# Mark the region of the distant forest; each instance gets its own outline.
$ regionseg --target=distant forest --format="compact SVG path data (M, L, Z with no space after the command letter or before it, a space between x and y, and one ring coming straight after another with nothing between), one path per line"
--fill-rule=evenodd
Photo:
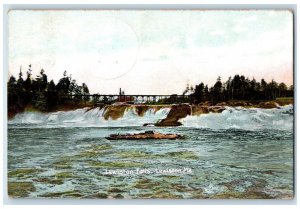
M82 85L78 85L75 79L74 79L64 71L63 76L56 85L53 80L48 81L48 77L42 68L39 74L36 78L32 78L32 70L30 64L26 74L28 75L24 81L23 74L21 68L17 79L13 76L10 77L8 83L8 112L12 114L24 111L25 108L29 106L41 111L50 111L54 110L58 107L65 105L76 105L78 106L82 103L88 102L90 98L88 96L72 97L72 101L68 95L80 94L83 95L88 95L89 91L88 87L84 82Z
M41 69L39 74L34 79L32 76L32 71L30 64L26 74L26 80L23 79L23 74L21 68L17 79L13 76L10 77L8 83L8 110L9 114L13 115L16 113L24 111L26 107L30 106L38 110L46 112L49 111L53 111L60 107L65 107L69 106L78 107L86 105L92 105L98 102L96 97L94 97L95 101L91 101L89 94L89 87L84 83L78 85L75 79L74 79L64 71L62 78L60 78L57 84L52 80L48 81L48 77L43 69ZM273 80L268 83L263 79L259 82L254 79L250 80L242 75L235 75L233 78L229 77L227 81L222 83L221 77L218 77L216 83L210 88L202 82L194 87L188 85L182 95L190 95L187 97L181 97L175 94L168 99L163 99L155 103L178 103L187 102L197 104L208 101L214 104L225 101L232 100L273 100L279 97L293 97L294 92L293 85L288 87L285 83L278 83ZM105 103L107 101L101 101Z
M233 78L229 77L227 81L222 83L221 81L221 77L218 77L216 83L210 88L202 82L194 87L187 87L183 94L185 94L188 92L192 92L190 95L190 99L192 103L199 103L209 101L213 104L230 100L246 100L250 101L257 100L273 100L279 97L293 97L294 91L293 85L288 87L285 83L278 83L273 80L268 83L263 79L259 82L254 79L250 80L242 75L235 75Z

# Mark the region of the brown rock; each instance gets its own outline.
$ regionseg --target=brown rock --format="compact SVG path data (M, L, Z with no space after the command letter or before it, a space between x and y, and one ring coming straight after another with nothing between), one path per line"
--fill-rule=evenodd
M275 102L271 101L267 102L260 102L258 105L259 108L277 108L278 106L279 105Z
M193 116L197 116L202 114L206 114L209 113L208 107L202 106L192 106L192 114Z
M206 106L211 106L212 104L212 102L208 101L206 101L201 105Z
M147 111L149 108L149 106L143 105L137 105L139 106L135 106L135 110L139 117L140 116L144 116L144 115Z
M216 105L217 106L226 106L228 104L225 102L221 102Z
M155 126L178 126L183 125L179 122L178 121L179 119L184 118L188 115L191 115L191 106L186 104L182 104L178 105L173 105L169 113L166 118L161 120L156 123L155 122Z
M151 131L147 131L143 133L131 134L125 134L121 135L117 134L113 134L107 137L106 138L106 139L113 140L144 140L155 139L153 140L162 139L167 139L172 140L180 138L182 138L182 136L177 134L164 134L156 132Z
M211 106L213 107L209 107L209 112L218 113L220 113L224 111L226 109L222 106Z
M106 121L107 120L110 118L114 120L115 120L119 118L123 117L124 114L126 109L127 109L129 105L110 105L105 107L103 117L104 117Z

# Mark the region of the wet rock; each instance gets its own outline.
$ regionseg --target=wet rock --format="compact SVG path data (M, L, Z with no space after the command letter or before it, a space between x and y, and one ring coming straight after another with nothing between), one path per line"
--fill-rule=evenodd
M192 106L192 114L193 116L197 116L202 114L206 114L209 113L208 107L202 106Z
M260 102L258 105L259 108L277 108L278 106L279 105L275 102L271 101L267 102Z
M276 98L275 102L281 106L289 105L294 103L294 98L292 97L288 97L284 98L285 97L281 98Z
M106 137L106 139L113 140L150 140L167 139L172 140L176 139L183 138L183 136L176 134L164 134L152 131L146 131L142 133L130 134L121 134L123 135L117 134L111 134L110 136Z
M179 126L183 124L178 121L178 120L182 118L184 118L188 115L191 115L191 106L186 104L182 104L178 105L173 105L169 113L166 118L159 121L155 123L155 126Z
M154 126L154 123L146 123L142 125L146 127L147 126Z
M117 120L119 118L123 117L123 116L125 112L125 111L129 105L109 105L105 107L103 116L105 120L111 119L113 120Z
M139 116L141 117L145 115L144 114L148 111L149 107L150 106L142 105L137 105L139 106L135 106L135 111L138 115Z
M172 126L180 126L183 124L180 122L176 121L173 119L166 119L168 120L162 119L164 120L161 120L156 123L155 122L155 126L165 126L163 127Z

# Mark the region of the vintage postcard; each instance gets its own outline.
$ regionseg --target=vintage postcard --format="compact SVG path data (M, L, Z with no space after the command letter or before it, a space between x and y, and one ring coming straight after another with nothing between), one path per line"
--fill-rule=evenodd
M8 121L7 154L7 191L10 198L153 199L293 199L294 195L294 120L293 45L293 12L288 10L270 10L10 10L8 16L9 65L7 80Z

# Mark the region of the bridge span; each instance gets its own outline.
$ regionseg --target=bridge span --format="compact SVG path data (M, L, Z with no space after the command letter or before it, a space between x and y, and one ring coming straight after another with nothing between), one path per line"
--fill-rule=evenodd
M142 103L149 102L157 102L161 101L162 102L165 100L171 100L172 102L176 102L184 100L190 99L190 95L179 95L175 94L169 95L162 95L142 94L113 94L74 94L65 96L69 99L76 99L80 98L85 101L92 101L96 103L103 103L124 102Z

